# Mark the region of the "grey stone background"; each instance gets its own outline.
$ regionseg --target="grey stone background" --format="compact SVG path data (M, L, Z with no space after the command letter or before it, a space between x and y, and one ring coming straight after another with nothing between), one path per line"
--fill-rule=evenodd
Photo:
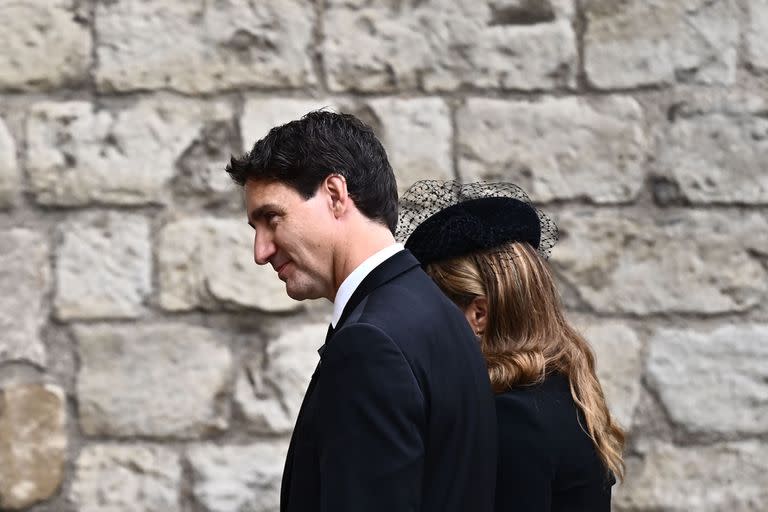
M507 179L521 184L559 223L563 236L551 257L571 319L582 328L598 353L598 367L612 410L629 432L627 480L616 488L616 511L768 511L768 0L195 0L0 0L0 509L38 512L257 512L277 510L277 493L287 439L330 315L328 303L293 303L271 271L254 266L239 193L222 170L229 155L246 149L270 127L324 105L355 113L376 127L404 188L418 178Z

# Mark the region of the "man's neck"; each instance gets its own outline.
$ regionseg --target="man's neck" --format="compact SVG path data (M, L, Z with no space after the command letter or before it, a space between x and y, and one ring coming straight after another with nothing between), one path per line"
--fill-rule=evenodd
M346 239L344 249L335 266L333 296L330 300L334 301L339 288L343 282L353 271L367 259L381 250L395 243L395 239L389 229L379 224L372 226L368 224L359 229L349 233Z

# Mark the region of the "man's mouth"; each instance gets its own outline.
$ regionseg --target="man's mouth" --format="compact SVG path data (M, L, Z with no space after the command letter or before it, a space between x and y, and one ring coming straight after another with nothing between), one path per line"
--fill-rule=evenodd
M287 261L275 269L278 275L278 276L281 280L285 280L285 276L282 273L285 268L286 270L287 265L291 262Z

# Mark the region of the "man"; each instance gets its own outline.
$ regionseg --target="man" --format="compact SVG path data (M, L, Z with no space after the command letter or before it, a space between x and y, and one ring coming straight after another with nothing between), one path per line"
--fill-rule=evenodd
M496 438L494 405L487 373L474 335L460 311L440 291L419 266L419 262L393 238L397 220L397 187L385 152L370 128L352 116L317 110L296 121L272 129L249 153L232 160L226 171L245 189L248 222L254 229L254 256L257 264L270 264L285 283L287 294L297 300L325 297L334 303L333 317L317 369L311 380L294 429L284 471L281 494L281 512L325 511L330 512L491 511L495 484Z

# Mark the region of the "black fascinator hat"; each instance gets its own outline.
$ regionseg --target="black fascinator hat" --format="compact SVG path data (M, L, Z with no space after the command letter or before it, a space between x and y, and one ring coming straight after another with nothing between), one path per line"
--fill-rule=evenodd
M459 257L476 251L491 250L512 242L527 242L546 259L549 255L558 238L557 226L549 217L534 206L525 192L519 186L509 183L489 183L483 182L464 184L454 181L421 180L410 187L401 197L399 218L396 235L424 266L430 263Z

